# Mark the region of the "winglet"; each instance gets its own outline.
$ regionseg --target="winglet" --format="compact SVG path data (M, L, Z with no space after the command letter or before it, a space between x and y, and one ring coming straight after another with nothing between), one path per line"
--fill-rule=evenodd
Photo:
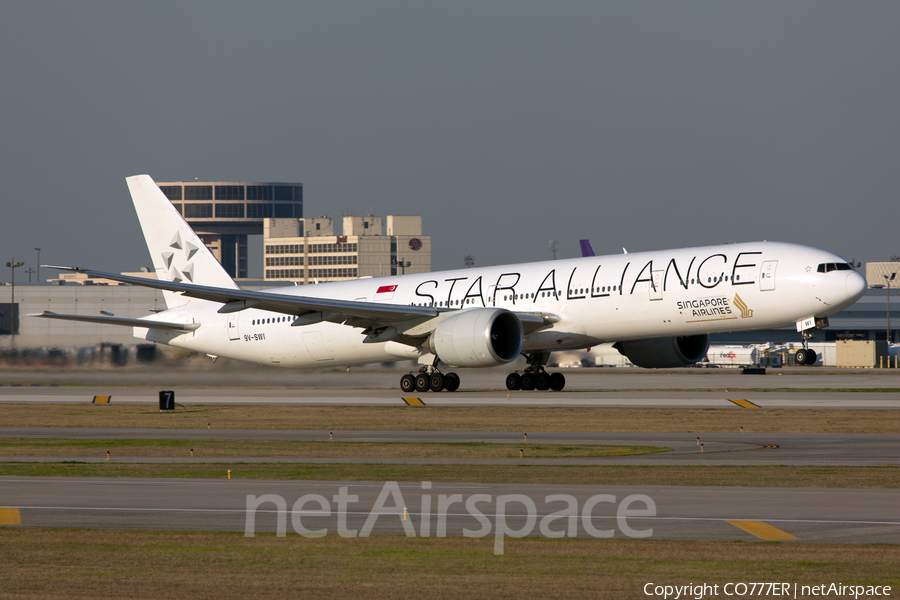
M591 257L595 256L595 252L589 239L583 239L579 241L583 257Z

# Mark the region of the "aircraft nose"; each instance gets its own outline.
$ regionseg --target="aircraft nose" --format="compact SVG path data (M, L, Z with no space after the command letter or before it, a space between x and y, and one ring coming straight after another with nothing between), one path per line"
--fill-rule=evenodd
M846 281L846 290L849 298L853 298L854 301L860 298L865 292L867 288L867 280L859 273L855 271L847 274Z

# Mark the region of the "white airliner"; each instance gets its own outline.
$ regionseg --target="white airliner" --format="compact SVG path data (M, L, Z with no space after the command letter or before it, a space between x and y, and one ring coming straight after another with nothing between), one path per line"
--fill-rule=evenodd
M420 370L403 376L400 385L403 392L457 390L461 379L453 372L442 373L440 367L491 367L506 364L524 354L529 367L507 376L507 389L564 389L563 374L544 371L551 351L586 348L610 342L636 365L651 368L685 367L703 359L712 333L797 326L805 345L796 355L797 363L812 364L816 357L805 343L815 329L827 326L827 317L853 304L865 293L866 280L843 259L830 252L794 244L757 242L519 264L248 291L239 288L148 175L138 175L127 180L158 280L69 267L57 268L163 290L168 310L137 319L44 312L40 317L132 326L135 337L215 356L290 367L319 367L331 364L361 364L417 358Z

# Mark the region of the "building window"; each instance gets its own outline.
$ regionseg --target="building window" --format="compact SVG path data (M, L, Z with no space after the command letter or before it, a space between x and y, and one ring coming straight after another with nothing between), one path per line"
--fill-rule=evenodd
M275 257L265 257L265 266L298 266L302 265L302 257L296 256L279 256Z
M276 185L274 188L274 200L281 202L302 202L302 186L282 186Z
M246 189L247 191L247 200L257 200L270 201L273 199L272 186L254 185L248 185Z
M299 218L301 207L293 204L274 204L274 218Z
M247 204L247 218L268 218L273 216L272 211L272 204Z
M212 185L184 185L184 200L212 200Z
M213 207L212 203L194 204L189 203L184 205L184 218L211 218L213 214Z
M215 192L216 200L244 200L244 187L237 185L217 185L215 188Z
M302 251L300 245L296 244L273 244L269 245L266 245L264 252L267 254L298 254Z
M325 256L311 256L309 259L309 265L353 265L357 264L357 255L327 255Z
M19 334L19 302L15 303L0 303L0 335L8 335Z
M173 203L174 208L178 211L179 214L183 214L182 205L181 203Z
M303 269L265 269L265 279L298 279L303 277Z
M182 188L179 184L179 186L159 186L161 190L167 198L171 201L178 201L182 200Z
M244 204L216 204L215 206L215 214L216 218L244 218Z

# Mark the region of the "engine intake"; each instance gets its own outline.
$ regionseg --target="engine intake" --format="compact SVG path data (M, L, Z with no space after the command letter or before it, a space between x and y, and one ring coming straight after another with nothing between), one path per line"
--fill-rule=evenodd
M476 308L462 311L446 318L439 323L426 342L428 349L446 364L455 367L485 367L501 365L512 361L521 353L524 340L524 331L521 323L516 315L507 310L495 308Z
M621 342L614 344L615 348L637 366L647 368L669 368L687 366L702 360L707 353L709 345L709 335L704 335L658 338Z

